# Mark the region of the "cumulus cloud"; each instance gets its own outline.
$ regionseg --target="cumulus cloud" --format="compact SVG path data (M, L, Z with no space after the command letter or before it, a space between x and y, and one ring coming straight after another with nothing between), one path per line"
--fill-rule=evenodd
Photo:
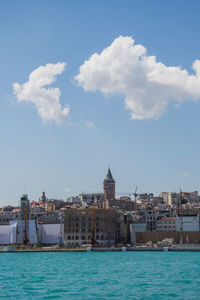
M42 119L45 124L48 121L54 120L57 124L61 124L64 117L69 115L69 106L61 107L60 100L61 92L59 88L51 88L53 87L48 88L45 86L49 86L56 81L56 76L63 72L66 65L65 63L61 63L51 64L49 63L44 66L40 66L32 72L31 72L29 76L29 80L25 83L21 85L18 83L13 83L13 91L16 96L18 102L24 101L32 103L36 106L38 113Z
M165 112L168 105L171 101L175 101L179 103L186 100L198 100L200 97L200 60L196 60L192 66L195 74L189 74L188 71L178 66L167 66L161 62L157 62L155 56L149 56L145 47L139 44L135 45L132 37L118 36L110 46L106 48L99 54L95 53L80 67L79 74L74 77L80 86L86 91L96 91L98 90L104 94L121 94L125 96L125 107L130 110L132 119L159 118Z

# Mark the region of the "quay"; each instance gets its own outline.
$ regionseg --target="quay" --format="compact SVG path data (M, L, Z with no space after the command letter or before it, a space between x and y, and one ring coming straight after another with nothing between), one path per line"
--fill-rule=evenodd
M0 246L0 253L12 253L27 252L31 253L32 252L81 252L125 252L133 251L140 252L148 251L155 252L181 252L185 251L190 252L200 252L200 247L197 246L195 247L181 246L183 247L160 247L156 248L150 247L127 247L97 248L93 247L81 248L76 248L54 247L36 247L34 248L21 246L23 247L15 246Z

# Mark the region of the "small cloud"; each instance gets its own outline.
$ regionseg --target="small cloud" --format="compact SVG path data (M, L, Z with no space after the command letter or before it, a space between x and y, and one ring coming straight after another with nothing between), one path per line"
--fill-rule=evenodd
M51 64L49 63L44 66L39 67L30 73L28 81L21 85L16 82L13 85L13 94L16 95L17 101L20 102L24 101L35 104L39 115L42 119L45 125L48 121L54 121L58 124L61 124L64 118L69 115L69 111L70 109L68 105L62 108L60 101L61 92L59 88L55 87L56 88L48 88L45 86L49 86L56 81L56 75L62 74L66 66L66 63L61 63Z
M95 128L95 124L91 121L86 120L85 122L84 122L86 127L89 128Z
M62 191L66 193L70 193L71 191L71 189L69 188L63 188Z
M186 172L182 174L184 175L182 176L188 177L189 175L190 174Z

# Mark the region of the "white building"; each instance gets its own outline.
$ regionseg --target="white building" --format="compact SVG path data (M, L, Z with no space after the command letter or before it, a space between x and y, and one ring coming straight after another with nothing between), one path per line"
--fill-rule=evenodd
M162 232L164 231L173 232L171 231L176 231L176 217L166 217L162 218L158 220L157 219L156 226L156 231Z
M182 231L198 231L200 230L199 221L200 223L199 214L191 216L176 216L176 229L177 231L181 231L181 227L182 227Z
M179 194L174 192L162 192L160 193L160 197L164 198L163 199L163 202L168 205L171 205L178 204L179 200Z

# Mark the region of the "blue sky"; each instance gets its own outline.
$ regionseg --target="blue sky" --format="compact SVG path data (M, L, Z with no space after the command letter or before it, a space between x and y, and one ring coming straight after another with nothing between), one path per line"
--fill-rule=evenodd
M115 84L107 95L102 94L102 82L90 73L91 83L89 90L84 90L84 86L74 78L80 73L79 68L95 53L99 54L121 36L134 38L136 44L141 45L147 49L147 56L156 56L156 61L168 66L178 67L182 70L186 69L189 74L195 73L192 67L194 61L200 59L200 41L198 36L200 29L199 13L200 9L200 1L61 1L7 1L0 3L0 132L0 155L1 159L0 170L1 187L0 192L0 205L17 204L26 184L29 198L36 201L44 189L48 197L62 199L86 191L102 191L102 182L109 164L119 192L131 192L137 185L140 192L152 192L157 194L163 191L178 191L180 187L186 191L199 190L199 172L200 166L199 153L200 143L199 139L200 125L200 97L193 86L186 92L184 82L180 87L168 85L163 93L173 97L159 116L145 117L147 107L151 111L151 95L147 98L148 92L144 84L145 98L145 105L142 109L142 119L131 119L132 109L125 109L125 95L119 92ZM34 104L25 100L17 101L17 95L13 93L13 83L17 83L21 86L28 81L31 72L48 63L56 65L59 61L67 64L63 72L55 76L56 81L52 83L51 87L60 89L61 95L59 99L62 109L67 105L71 106L69 115L63 117L64 121L60 124L53 119L45 123ZM83 74L85 85L87 81L87 69ZM103 69L101 77L111 70L109 66L107 71ZM134 98L135 86L131 89L130 93ZM183 98L177 103L176 94ZM121 64L121 71L127 70ZM163 81L158 87L166 85ZM176 68L175 75L180 73ZM132 68L129 73L135 72ZM155 80L160 80L158 75ZM124 61L120 57L119 62ZM119 42L124 43L125 39Z

